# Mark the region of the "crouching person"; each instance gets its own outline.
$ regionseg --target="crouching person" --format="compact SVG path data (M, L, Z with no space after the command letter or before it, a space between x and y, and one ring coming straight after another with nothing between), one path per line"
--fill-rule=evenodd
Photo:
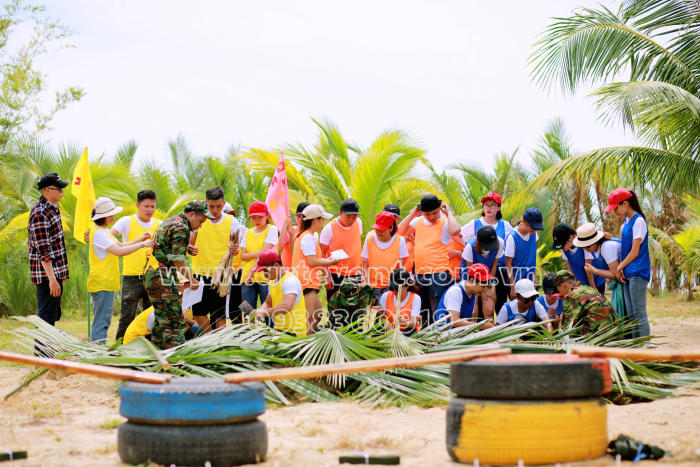
M269 281L269 293L265 301L260 308L256 309L254 313L256 319L263 320L268 317L272 317L275 329L291 335L302 336L307 335L306 306L300 280L291 272L282 266L281 256L275 250L265 250L259 253L257 265L253 268L252 272L263 272L265 279Z
M421 329L420 317L421 307L421 300L418 289L413 278L409 272L402 268L399 268L392 271L389 281L389 290L383 293L379 300L380 305L384 311L388 323L390 327L394 327L396 322L400 331L409 335ZM401 288L401 298L397 297Z
M486 265L479 263L471 265L467 271L467 278L451 286L445 293L440 300L435 315L435 323L446 318L446 323L450 324L454 327L466 326L475 323L479 315L479 310L478 299L485 288L489 287L495 283L495 277L489 273L489 269ZM492 327L491 322L485 327Z
M550 319L544 307L536 300L539 295L532 281L528 279L520 279L515 283L514 288L516 299L504 304L499 312L496 320L497 324L502 324L513 321L520 322L528 322L547 321ZM551 332L553 330L551 322L546 322L545 325L547 330Z
M149 341L155 319L153 305L136 316L129 325L126 330L123 339L123 345L128 344L139 337L146 337ZM194 319L190 307L182 313L187 326L184 334L185 340L190 340L204 333L201 328Z
M583 284L577 280L573 274L566 270L561 270L554 276L554 284L557 290L561 295L563 302L563 310L561 323L562 327L574 327L581 326L580 334L588 334L594 332L602 325L615 321L617 317L608 299L594 288Z

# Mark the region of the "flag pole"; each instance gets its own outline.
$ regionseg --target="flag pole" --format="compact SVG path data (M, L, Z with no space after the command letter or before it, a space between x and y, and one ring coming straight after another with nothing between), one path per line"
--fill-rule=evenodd
M87 328L88 340L91 340L91 299L89 289L86 294L87 300ZM90 271L89 260L89 251L90 245L89 240L86 243L86 260L88 276Z

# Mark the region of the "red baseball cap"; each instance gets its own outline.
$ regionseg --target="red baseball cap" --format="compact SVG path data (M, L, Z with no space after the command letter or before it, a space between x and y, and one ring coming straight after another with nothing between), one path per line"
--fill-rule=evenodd
M498 193L494 192L488 192L481 200L482 205L485 201L490 200L494 201L501 206L502 202L501 196Z
M608 206L605 208L605 212L611 212L622 202L632 197L632 195L629 191L624 188L617 188L610 193L608 197Z
M257 264L252 270L252 272L257 272L262 270L269 266L279 262L281 264L281 258L279 254L273 249L268 249L260 252L258 257Z
M395 221L395 216L391 213L387 211L382 211L378 213L375 219L375 223L371 228L381 230L386 230L391 228Z
M264 215L268 213L268 209L266 204L263 202L257 201L250 204L249 209L249 216L258 215Z
M478 281L485 284L490 282L496 278L491 275L487 266L483 264L479 263L473 263L469 268L467 272L469 277L473 277Z

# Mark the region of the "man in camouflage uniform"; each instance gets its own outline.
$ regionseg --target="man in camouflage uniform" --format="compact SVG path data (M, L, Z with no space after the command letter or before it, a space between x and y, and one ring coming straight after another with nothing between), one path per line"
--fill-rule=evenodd
M154 309L154 322L150 341L156 346L162 349L172 348L186 341L184 336L186 325L182 312L178 286L177 271L190 281L190 287L195 290L200 285L192 275L186 264L186 255L191 230L197 230L205 221L214 217L209 214L205 201L198 200L189 202L183 212L164 221L156 231L154 237L153 257L159 262L158 269L149 266L144 276L144 285Z
M561 270L554 275L554 284L557 290L561 295L563 302L562 322L561 327L574 326L572 327L582 326L580 334L587 334L595 331L600 326L616 320L616 315L608 299L594 288L577 281L574 275L566 270Z
M367 308L378 304L377 298L373 288L367 284L363 284L361 276L347 276L341 283L337 291L328 302L329 318L329 326L334 329L340 328L361 318Z

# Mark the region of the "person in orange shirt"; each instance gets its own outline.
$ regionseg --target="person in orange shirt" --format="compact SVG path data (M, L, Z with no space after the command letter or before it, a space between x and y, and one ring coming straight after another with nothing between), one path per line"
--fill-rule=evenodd
M449 269L449 244L452 236L460 232L460 226L446 205L436 195L428 194L423 196L418 206L412 209L410 214L400 223L398 233L402 235L410 235L415 232L415 265L416 279L424 304L429 305L429 310L422 311L424 324L429 324L432 320L433 315L442 296L453 282Z
M349 256L328 267L331 283L327 285L329 299L335 294L343 280L347 277L361 275L362 223L359 218L360 210L358 203L353 199L347 199L341 202L339 216L327 224L321 232L319 239L322 257L329 257L333 251L342 250Z
M307 330L308 335L314 333L321 316L322 307L318 294L326 267L337 264L339 259L323 258L320 245L316 234L324 228L324 220L332 218L331 214L325 212L321 205L311 204L302 211L302 223L298 226L299 232L294 243L292 261L294 274L300 280L306 308Z
M410 334L421 329L420 317L421 301L415 282L411 274L403 268L397 268L391 274L387 291L383 293L379 300L379 304L385 312L385 316L390 327L397 323L400 331L405 334ZM399 305L398 292L401 285L401 296Z
M389 212L383 211L377 214L373 227L374 231L369 233L365 240L361 254L364 279L366 283L373 287L378 299L388 290L390 273L398 267L403 267L403 263L408 254L405 239L395 233L398 229L394 215Z
M415 262L415 233L414 233L403 237L406 242L408 253L408 257L404 259L404 264L403 266L408 272L413 273L413 270ZM399 223L401 219L401 214L400 207L396 204L390 203L386 204L383 210L389 212L393 214L395 218L397 223Z

